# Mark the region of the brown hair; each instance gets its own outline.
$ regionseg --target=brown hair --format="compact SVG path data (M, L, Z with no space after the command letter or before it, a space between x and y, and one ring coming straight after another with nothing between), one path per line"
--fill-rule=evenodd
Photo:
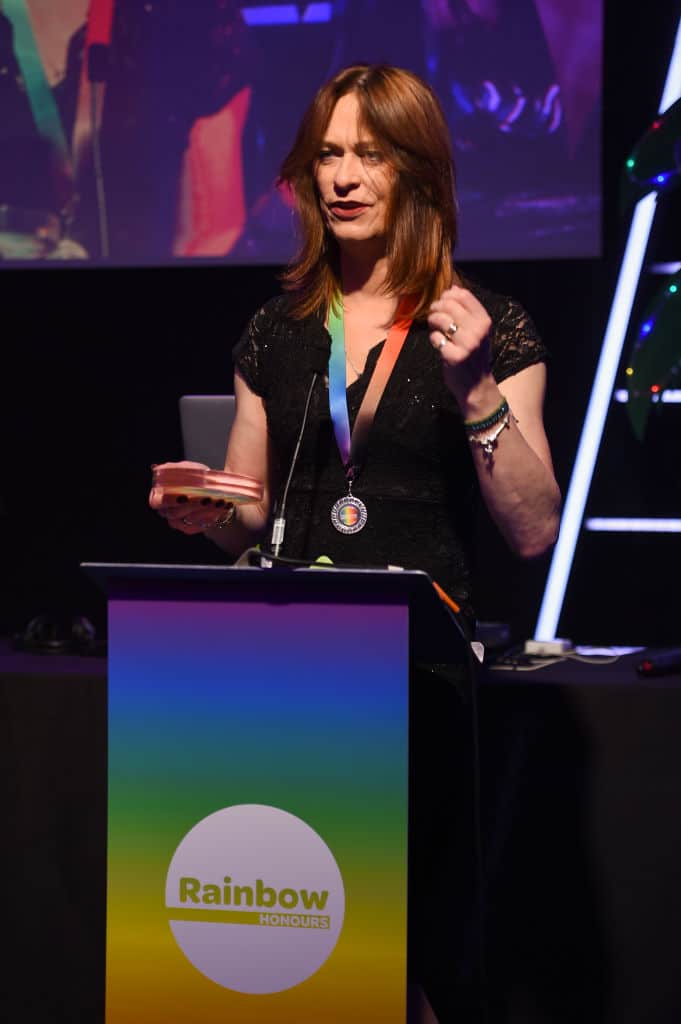
M456 242L457 226L454 173L448 129L439 101L426 83L410 71L386 65L359 64L342 70L319 90L303 118L293 147L281 166L279 183L292 189L302 233L302 247L281 278L285 289L293 293L292 314L301 318L326 307L340 288L340 262L337 242L324 224L315 183L315 168L324 134L338 99L353 92L358 100L362 125L385 148L387 160L396 173L388 220L387 251L389 269L386 287L396 294L414 296L416 317L425 316L429 306L452 281L452 252Z

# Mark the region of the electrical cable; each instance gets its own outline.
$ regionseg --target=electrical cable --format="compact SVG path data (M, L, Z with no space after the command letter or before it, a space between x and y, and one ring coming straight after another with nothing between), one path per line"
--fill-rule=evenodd
M620 660L622 654L602 655L584 655L573 649L564 652L560 655L552 656L529 654L523 651L521 646L517 645L502 653L489 667L491 671L503 671L530 672L571 660L593 665L610 665Z

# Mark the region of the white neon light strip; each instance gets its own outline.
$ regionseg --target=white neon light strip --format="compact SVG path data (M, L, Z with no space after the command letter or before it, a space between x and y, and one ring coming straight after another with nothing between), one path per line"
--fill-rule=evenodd
M680 17L674 46L660 103L658 113L664 113L681 95L681 17Z
M599 517L586 518L585 527L590 532L620 532L643 533L681 533L681 519L645 518Z
M652 193L640 200L635 209L622 263L584 424L562 515L560 533L553 555L534 636L538 641L555 639L575 550L613 388L653 221L656 207L656 194ZM663 113L681 94L681 21L680 17L670 63L658 113Z
M653 264L648 268L650 273L662 275L672 275L677 273L681 268L681 262L669 262L665 263L657 263Z
M555 637L582 519L622 350L655 210L656 195L652 193L640 200L636 207L619 277L573 470L564 506L559 537L554 551L534 637L539 640L551 640Z

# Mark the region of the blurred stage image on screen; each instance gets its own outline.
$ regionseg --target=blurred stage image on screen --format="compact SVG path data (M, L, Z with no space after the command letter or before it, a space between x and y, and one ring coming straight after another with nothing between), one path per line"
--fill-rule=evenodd
M599 253L602 0L400 0L344 0L295 4L206 0L194 4L172 0L2 0L0 18L0 260L8 261L81 260L122 266L205 260L239 264L280 264L296 249L295 218L290 199L275 188L278 169L292 143L298 117L317 87L343 65L353 62L387 62L410 68L428 80L438 94L450 125L463 217L459 259L594 257Z

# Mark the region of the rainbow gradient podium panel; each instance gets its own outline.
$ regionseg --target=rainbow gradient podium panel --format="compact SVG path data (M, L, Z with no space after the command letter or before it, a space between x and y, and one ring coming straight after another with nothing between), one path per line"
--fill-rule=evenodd
M408 832L408 666L416 644L455 651L463 640L425 574L342 570L275 570L204 567L85 565L109 595L109 766L108 795L106 1024L321 1024L347 1024L352 1020L397 1024L406 1018L407 844Z

